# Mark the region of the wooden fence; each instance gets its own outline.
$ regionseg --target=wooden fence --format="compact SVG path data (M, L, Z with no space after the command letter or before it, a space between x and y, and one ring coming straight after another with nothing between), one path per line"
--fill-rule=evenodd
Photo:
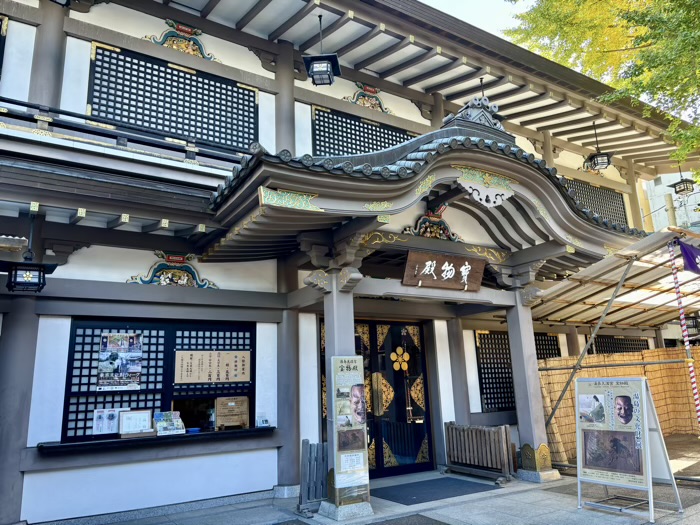
M684 362L676 364L645 364L629 366L609 366L602 368L584 368L577 373L576 377L647 377L663 434L700 434L687 366ZM574 397L574 387L572 383L557 411L548 432L552 461L563 463L574 463L576 458L576 421ZM583 366L600 365L613 365L629 363L648 363L671 360L684 360L686 356L684 348L673 348L614 354L599 354L587 356L583 362ZM545 419L551 414L551 409L561 393L571 371L572 370L545 370L540 373ZM537 361L540 368L572 367L577 362L577 357L561 357ZM700 358L700 347L693 347L693 356L697 363Z
M297 509L298 513L304 516L309 517L313 512L317 512L320 506L321 501L327 498L328 494L327 478L328 472L328 460L327 443L311 444L308 439L302 440L301 474L299 503Z
M462 426L449 421L445 426L445 436L447 448L447 465L449 469L454 471L496 478L504 477L507 481L511 479L514 472L514 468L509 425L491 427L479 426Z

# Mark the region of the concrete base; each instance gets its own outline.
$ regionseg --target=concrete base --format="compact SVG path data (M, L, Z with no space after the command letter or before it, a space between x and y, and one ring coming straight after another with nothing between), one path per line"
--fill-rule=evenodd
M365 502L340 506L339 508L332 503L327 501L322 501L319 509L318 514L337 521L342 521L361 517L370 516L374 514L373 510L369 502Z
M288 486L278 485L273 487L274 498L298 498L300 493L300 485L292 485Z
M561 478L559 471L554 469L541 471L540 472L520 469L517 473L517 476L520 480L537 483L543 483L560 480Z

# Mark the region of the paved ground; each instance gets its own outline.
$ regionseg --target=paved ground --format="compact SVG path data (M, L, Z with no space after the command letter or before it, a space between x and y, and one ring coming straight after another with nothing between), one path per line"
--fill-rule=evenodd
M501 525L640 525L648 523L647 518L589 508L578 509L576 480L574 471L559 481L540 485L516 480L508 483L501 489L408 506L372 497L371 502L375 515L369 518L338 522L316 515L309 520L295 514L297 499L272 499L271 491L230 498L100 516L53 522L45 525L234 525ZM682 513L656 509L656 524L700 525L700 482L679 482L681 500L686 510ZM666 440L673 469L685 476L700 475L700 442L696 436L670 437ZM373 480L370 489L437 478L441 476L437 471L418 474ZM600 499L603 495L601 488L585 484L584 500ZM655 500L671 501L671 493L666 486L657 490ZM491 485L492 481L450 474L446 475ZM242 498L249 501L231 503Z

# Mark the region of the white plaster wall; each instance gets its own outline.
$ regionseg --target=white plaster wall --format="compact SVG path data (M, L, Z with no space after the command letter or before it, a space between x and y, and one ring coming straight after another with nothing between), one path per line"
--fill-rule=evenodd
M36 28L32 26L13 21L9 21L2 67L2 75L0 79L0 96L23 101L28 100Z
M312 138L311 105L295 102L295 153L297 156L301 156L305 154L312 154L313 149Z
M113 3L96 5L87 13L81 13L71 10L70 16L75 19L98 26L121 32L139 39L152 36L160 37L163 32L170 29L161 19L120 6ZM263 69L258 58L246 48L207 34L198 37L204 46L205 52L212 54L224 64L269 78L274 78L274 73L267 71Z
M275 96L271 94L263 92L259 92L259 125L258 123L259 135L258 140L263 147L270 152L277 153L276 139L275 118L276 111L275 108Z
M277 483L277 449L265 449L238 453L217 454L165 460L143 461L135 463L75 469L25 473L24 480L21 519L31 523L130 510L226 496L272 489Z
M566 338L566 334L558 334L558 340L560 348L561 356L564 357L569 355L569 350Z
M126 282L130 277L141 274L147 274L152 265L163 260L157 258L152 251L114 248L103 246L93 246L78 251L71 255L68 264L59 267L48 279L58 278L118 282ZM276 278L277 266L274 260L252 262L230 263L202 263L194 262L193 266L197 269L201 278L209 279L222 289L248 291L276 292Z
M38 8L39 6L39 0L12 0L15 2L31 6L32 7Z
M35 364L32 389L27 446L32 448L41 442L60 441L65 392L65 383L69 351L71 318L67 317L41 316L39 322Z
M426 125L430 125L430 122L422 117L418 108L410 100L386 93L382 91L379 95L383 102L385 107L389 109L395 116L416 122ZM337 78L332 86L313 86L311 80L305 81L295 80L295 86L309 90L314 90L320 94L339 99L346 97L352 97L359 89L354 82L341 78Z
M463 335L465 355L468 392L470 408L470 413L482 413L482 406L480 394L480 385L478 373L475 335L473 330L464 330Z
M256 383L255 416L266 416L271 426L277 426L277 331L277 323L256 323Z
M66 52L63 81L61 95L60 108L65 110L83 114L86 114L89 80L89 76L91 57L91 43L86 41L71 37L67 37Z
M451 364L449 353L449 342L447 326L447 321L441 320L433 321L435 334L437 369L440 397L440 406L443 422L455 421L455 411L452 384Z
M299 313L299 319L299 401L299 406L305 408L300 413L300 440L307 439L312 443L319 443L321 439L320 418L320 373L319 369L320 353L318 335L317 314Z

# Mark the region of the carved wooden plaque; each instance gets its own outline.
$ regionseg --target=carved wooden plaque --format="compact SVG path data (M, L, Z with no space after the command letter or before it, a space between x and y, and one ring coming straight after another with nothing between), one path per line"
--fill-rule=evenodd
M406 265L402 284L413 286L420 286L461 290L473 292L478 291L480 288L486 261L473 258L429 252L410 251Z

